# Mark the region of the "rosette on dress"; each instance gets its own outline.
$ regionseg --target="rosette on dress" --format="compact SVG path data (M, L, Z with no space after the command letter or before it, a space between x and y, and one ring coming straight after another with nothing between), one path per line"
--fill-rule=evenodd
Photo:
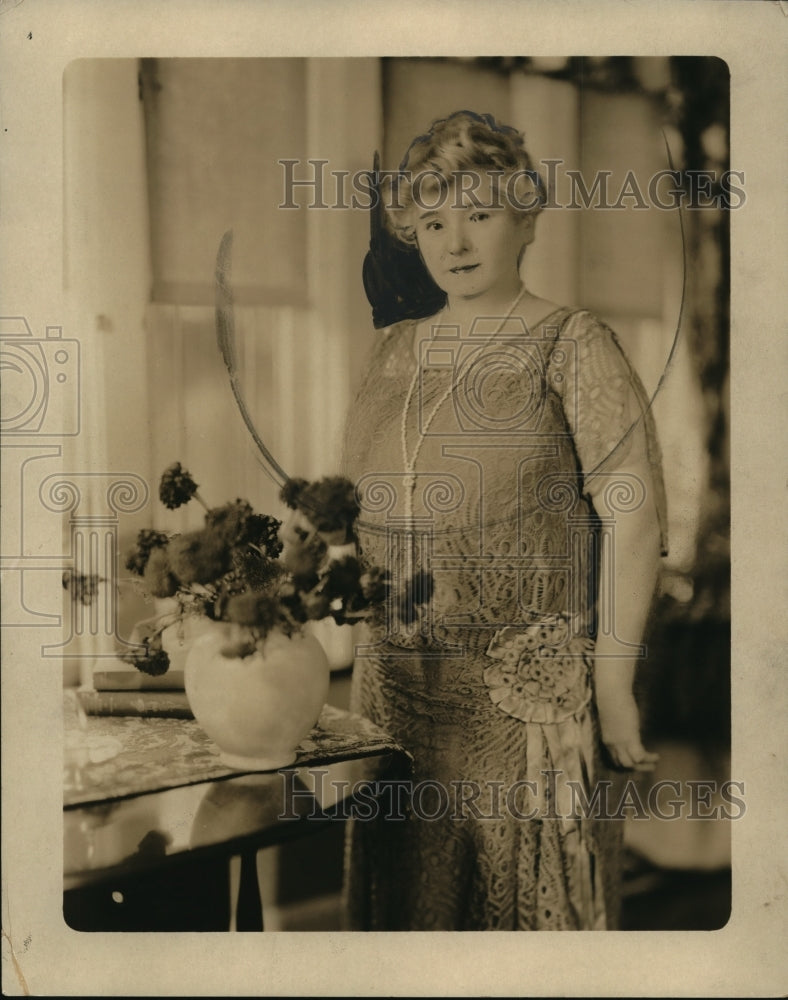
M492 701L503 712L522 721L543 724L557 723L576 715L591 700L591 659L594 643L588 636L573 634L574 619L559 613L544 617L528 625L507 626L495 632L486 654L495 661L484 670L484 678Z

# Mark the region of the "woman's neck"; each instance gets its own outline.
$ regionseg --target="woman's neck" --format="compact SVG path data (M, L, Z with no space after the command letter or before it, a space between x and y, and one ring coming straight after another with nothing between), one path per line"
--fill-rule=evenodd
M527 299L532 297L520 281L505 292L491 293L472 298L448 297L442 318L445 324L460 327L461 331L468 333L477 320L484 319L487 326L491 323L502 323Z

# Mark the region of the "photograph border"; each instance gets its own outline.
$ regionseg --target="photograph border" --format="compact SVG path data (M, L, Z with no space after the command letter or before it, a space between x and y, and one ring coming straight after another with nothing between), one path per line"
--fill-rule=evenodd
M0 4L0 127L2 131L0 280L4 316L24 316L37 337L64 318L63 291L62 73L72 59L191 55L211 56L564 55L710 55L725 59L731 74L730 166L746 175L747 205L731 215L732 698L732 776L746 782L747 815L733 826L733 914L724 929L708 932L616 932L584 938L551 934L513 940L510 935L426 934L391 935L332 932L221 935L76 933L62 917L62 766L58 733L62 707L61 661L40 659L40 644L23 629L3 630L2 711L3 992L7 995L427 995L740 996L785 994L786 891L778 860L788 822L784 789L787 630L781 606L785 597L787 533L781 513L785 495L786 358L784 265L788 240L785 142L788 3L739 0L600 0L531 0L527 3L402 0L395 5L232 0L220 5L191 0L114 5L88 0L14 0ZM3 502L3 532L17 523L16 495Z

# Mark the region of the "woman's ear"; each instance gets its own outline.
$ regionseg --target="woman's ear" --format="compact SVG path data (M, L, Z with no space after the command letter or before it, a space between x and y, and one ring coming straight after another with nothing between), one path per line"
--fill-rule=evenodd
M520 250L518 255L517 264L518 269L521 267L527 248L533 241L535 236L536 213L524 213L520 218L521 235L522 239Z
M536 212L529 212L523 214L521 223L523 239L523 247L531 244L535 237Z

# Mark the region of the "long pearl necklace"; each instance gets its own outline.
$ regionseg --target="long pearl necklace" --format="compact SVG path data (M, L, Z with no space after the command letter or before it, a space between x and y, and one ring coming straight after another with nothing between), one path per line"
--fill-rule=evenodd
M405 517L408 524L413 523L413 507L416 479L415 469L424 440L434 419L441 408L450 397L457 385L457 375L453 378L421 425L412 453L408 453L407 434L407 420L421 369L420 360L418 360L410 384L401 416L400 439L403 463L405 471L404 483L405 497ZM525 287L521 286L520 290L510 305L504 317L490 336L492 338L498 335L513 313L526 291Z

